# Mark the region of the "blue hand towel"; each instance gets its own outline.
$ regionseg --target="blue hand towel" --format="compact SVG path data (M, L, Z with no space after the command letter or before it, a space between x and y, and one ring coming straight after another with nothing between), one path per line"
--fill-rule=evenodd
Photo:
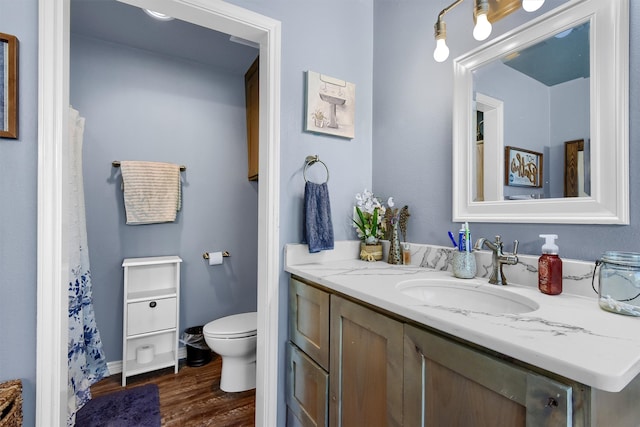
M331 215L330 201L327 183L319 184L307 181L305 186L304 203L303 236L304 242L308 244L310 253L315 253L324 250L334 250L334 236Z

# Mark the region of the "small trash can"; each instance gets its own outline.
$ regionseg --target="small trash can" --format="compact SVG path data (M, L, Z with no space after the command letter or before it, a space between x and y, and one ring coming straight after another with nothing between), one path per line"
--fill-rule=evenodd
M203 333L203 326L196 326L185 329L182 340L181 340L186 346L186 351L187 355L186 362L187 366L196 367L205 365L211 361L212 357L212 353L205 341Z

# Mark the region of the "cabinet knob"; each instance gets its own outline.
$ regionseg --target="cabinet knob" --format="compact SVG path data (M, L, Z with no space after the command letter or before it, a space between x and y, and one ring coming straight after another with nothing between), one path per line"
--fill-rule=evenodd
M151 301L149 304L149 307L154 308L158 305L157 304L155 301Z

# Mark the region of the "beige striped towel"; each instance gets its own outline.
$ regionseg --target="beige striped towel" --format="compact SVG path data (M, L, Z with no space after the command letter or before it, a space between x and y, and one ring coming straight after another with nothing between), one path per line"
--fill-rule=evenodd
M126 223L130 225L170 222L175 221L177 212L181 207L181 193L180 170L178 165L169 163L138 161L121 161L121 171L123 183L124 201L126 213Z

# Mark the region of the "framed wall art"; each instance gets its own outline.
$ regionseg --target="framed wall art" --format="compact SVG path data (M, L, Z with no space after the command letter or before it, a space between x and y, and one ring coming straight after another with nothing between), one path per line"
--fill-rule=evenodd
M507 146L505 149L505 185L509 186L532 187L542 187L542 182L543 154L538 152Z
M3 33L0 33L0 137L17 139L18 135L17 125L18 119L18 114L17 110L18 98L18 41L15 36Z
M307 71L305 126L305 131L328 134L351 139L355 137L355 84L312 71Z

